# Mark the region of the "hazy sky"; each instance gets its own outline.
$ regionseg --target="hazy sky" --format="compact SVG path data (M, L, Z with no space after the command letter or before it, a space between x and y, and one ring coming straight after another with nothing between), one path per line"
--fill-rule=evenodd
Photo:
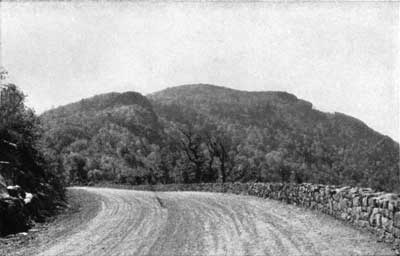
M342 112L357 117L378 131L399 141L400 136L399 121L399 56L400 50L399 3L304 3L300 4L252 3L131 3L125 2L45 3L13 3L1 2L1 42L2 64L10 72L10 78L28 94L28 104L39 112L49 108L104 92L134 90L145 94L176 85L192 83L208 83L245 90L269 90L286 91L313 103L318 110Z

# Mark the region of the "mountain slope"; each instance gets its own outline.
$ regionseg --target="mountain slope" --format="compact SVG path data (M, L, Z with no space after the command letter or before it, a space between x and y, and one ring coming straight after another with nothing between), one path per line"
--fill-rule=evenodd
M82 182L90 180L114 179L116 174L132 172L132 168L139 169L145 168L140 158L145 158L153 142L160 140L160 125L149 101L143 96L135 92L127 92L125 93L112 93L100 95L48 111L41 116L45 136L43 143L47 149L47 153L51 155L62 155L63 160L61 164L64 170L68 182Z
M371 129L361 121L341 113L323 113L313 108L312 104L286 92L248 92L210 85L197 84L169 88L145 97L133 92L120 94L116 93L101 95L46 112L42 117L47 136L44 142L50 154L62 154L65 173L70 181L107 181L137 184L146 183L239 181L310 182L317 183L359 185L393 191L400 183L399 160L399 144Z
M322 125L326 123L330 123L348 128L348 136L353 136L361 138L372 135L375 140L383 137L371 129L359 120L341 113L324 113L314 109L311 103L300 99L293 95L285 92L256 92L240 91L227 88L210 85L198 84L200 85L187 85L170 88L148 96L156 104L160 104L164 106L183 106L202 114L233 122L250 125L267 126L272 122L278 122L285 123L302 130L309 130L317 124Z
M206 123L211 123L230 137L237 138L238 142L234 146L232 154L241 155L255 163L255 169L271 169L276 168L283 172L285 168L296 180L324 183L345 183L376 187L383 189L394 188L399 182L399 144L391 139L376 132L359 120L341 113L324 113L312 108L312 104L285 92L253 92L241 91L210 85L199 84L174 87L149 95L158 115L164 119L185 124L197 124L202 127ZM278 167L266 166L261 163L268 161L259 155L267 155L272 152L277 152L275 156L280 156L284 160L278 159ZM252 175L269 176L257 173L255 170ZM247 164L243 164L247 170L251 169Z

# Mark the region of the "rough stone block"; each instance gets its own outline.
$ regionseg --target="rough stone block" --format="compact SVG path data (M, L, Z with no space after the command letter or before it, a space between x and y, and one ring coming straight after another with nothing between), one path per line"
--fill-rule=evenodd
M389 202L388 206L388 210L392 212L393 212L395 208L395 204L393 203L396 203L392 201L390 202Z
M387 232L391 232L393 227L393 221L386 217L383 217L381 218L382 226Z
M361 213L360 211L359 217L360 215L360 219L364 220L368 220L370 215L368 212L364 211L362 211Z
M356 207L361 205L361 201L360 197L356 196L358 197L354 197L353 200L353 206L355 206Z
M362 205L363 207L367 207L368 205L368 196L364 196L362 199Z
M377 201L376 197L370 197L368 200L368 206L373 207L377 207Z
M394 226L400 228L400 212L396 212L395 214L394 212L393 222Z
M344 210L348 207L349 203L348 205L348 199L344 198L342 198L339 203L339 208L340 210Z
M362 211L361 206L357 206L359 207L354 207L353 210L352 214L355 220L359 220L361 217L361 213Z
M363 228L369 227L369 222L365 220L358 220L354 223L357 223L355 224L361 227L365 227Z
M395 238L399 238L400 240L400 228L396 227L393 227L392 232L392 233Z
M382 227L382 215L379 213L375 215L375 219L376 227Z

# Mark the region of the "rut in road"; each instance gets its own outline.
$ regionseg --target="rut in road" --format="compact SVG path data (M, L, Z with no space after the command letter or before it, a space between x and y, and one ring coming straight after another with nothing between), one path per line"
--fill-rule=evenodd
M153 255L177 256L182 255L214 256L225 255L233 256L246 255L329 255L333 256L366 255L395 255L388 245L375 242L372 236L347 226L331 217L275 201L247 196L198 192L151 192L97 188L73 188L82 189L101 196L102 206L97 216L85 224L78 227L75 232L59 237L39 255L44 256L69 256L86 255L105 256L116 255L120 256Z

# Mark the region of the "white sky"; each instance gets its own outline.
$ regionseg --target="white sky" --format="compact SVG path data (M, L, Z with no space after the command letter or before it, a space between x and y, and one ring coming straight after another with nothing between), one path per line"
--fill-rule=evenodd
M400 135L399 122L399 58L400 48L399 3L304 3L300 4L252 3L144 3L112 2L58 3L23 3L1 2L1 42L2 64L10 72L10 80L14 82L28 94L28 104L38 112L100 93L132 90L147 94L167 87L190 83L207 83L245 90L269 90L286 91L313 103L317 109L332 112L336 111L357 117L378 131L399 141Z

